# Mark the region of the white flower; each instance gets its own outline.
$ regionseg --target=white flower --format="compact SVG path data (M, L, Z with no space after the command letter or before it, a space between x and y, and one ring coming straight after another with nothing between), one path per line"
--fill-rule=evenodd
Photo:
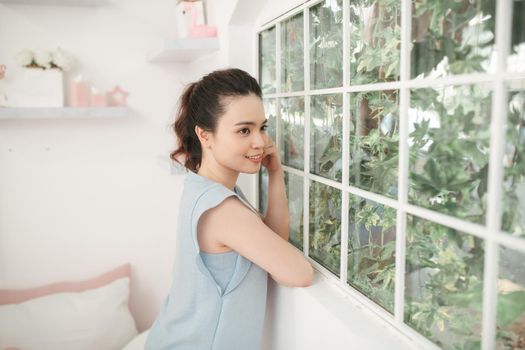
M45 69L50 68L50 66L52 59L51 53L49 51L42 49L37 49L34 54L34 58L37 65Z
M33 60L34 57L33 52L27 49L24 49L18 53L16 57L16 61L22 66L25 67L29 65L30 65Z
M53 52L52 55L52 59L53 63L61 69L65 71L70 70L73 64L73 57L63 50L59 48Z

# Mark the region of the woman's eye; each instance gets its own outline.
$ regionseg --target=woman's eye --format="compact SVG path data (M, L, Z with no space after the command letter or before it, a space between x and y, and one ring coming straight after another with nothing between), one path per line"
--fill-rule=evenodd
M250 131L248 128L244 128L240 130L239 133L241 133L243 135L248 135Z
M263 125L261 128L262 131L266 131L267 129L267 125Z

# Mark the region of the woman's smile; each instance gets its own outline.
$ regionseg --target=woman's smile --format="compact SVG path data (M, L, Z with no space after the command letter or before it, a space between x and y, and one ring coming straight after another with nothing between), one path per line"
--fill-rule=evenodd
M260 154L256 155L250 156L246 156L244 157L251 161L255 163L260 163L262 160L263 154Z

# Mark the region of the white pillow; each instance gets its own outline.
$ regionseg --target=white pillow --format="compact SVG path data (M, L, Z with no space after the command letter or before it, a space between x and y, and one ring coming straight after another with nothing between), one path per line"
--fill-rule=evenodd
M144 350L147 337L149 333L148 329L137 336L127 344L123 350Z
M128 309L129 289L129 277L118 279L102 287L93 289L78 293L58 293L40 297L18 304L0 305L0 350L12 347L24 350L120 350L133 338L137 335L137 330L132 316Z

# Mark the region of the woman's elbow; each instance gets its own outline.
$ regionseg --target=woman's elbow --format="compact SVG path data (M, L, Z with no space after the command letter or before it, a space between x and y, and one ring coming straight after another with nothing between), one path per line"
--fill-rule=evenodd
M295 284L295 287L308 287L312 285L313 281L313 269L310 263L308 262L307 261L305 268L305 272L303 273Z

